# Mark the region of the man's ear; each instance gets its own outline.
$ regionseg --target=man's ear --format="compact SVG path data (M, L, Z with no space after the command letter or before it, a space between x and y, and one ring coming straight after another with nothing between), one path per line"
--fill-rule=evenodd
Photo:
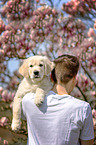
M44 56L45 69L45 75L49 75L55 66L55 64L48 59L48 58Z
M29 77L28 70L28 63L26 59L19 69L19 73L24 77L28 78Z

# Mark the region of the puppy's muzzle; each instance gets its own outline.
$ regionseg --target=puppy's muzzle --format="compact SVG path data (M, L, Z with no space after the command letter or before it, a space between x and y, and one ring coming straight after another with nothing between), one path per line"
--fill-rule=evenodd
M36 78L40 78L39 71L34 71L34 77Z

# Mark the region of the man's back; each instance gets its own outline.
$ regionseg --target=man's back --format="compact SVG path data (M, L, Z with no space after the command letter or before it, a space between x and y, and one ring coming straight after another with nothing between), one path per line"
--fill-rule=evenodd
M83 101L76 99L73 97L69 95L60 95L56 94L52 91L51 90L47 96L46 96L43 104L39 107L37 107L34 103L35 94L30 93L24 96L23 100L22 101L22 105L23 111L27 119L28 135L28 145L78 145L79 143L78 137L79 138L80 136L80 139L85 140L89 140L94 138L94 135L92 127L93 124L92 119L92 114L91 109L89 104Z

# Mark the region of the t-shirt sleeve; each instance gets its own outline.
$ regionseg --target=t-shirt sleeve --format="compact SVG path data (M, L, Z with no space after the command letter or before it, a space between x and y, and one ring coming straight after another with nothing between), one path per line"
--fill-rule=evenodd
M23 99L22 99L22 110L23 110L23 114L27 118L27 114L28 114L28 112L31 111L29 110L29 106L30 106L30 100L31 100L31 103L35 101L32 101L32 100L34 100L35 93L28 93L23 97ZM31 105L32 105L32 104Z
M86 110L85 116L84 123L83 127L81 131L80 138L82 140L90 140L94 138L94 133L93 122L92 111L90 106L88 103L88 106Z

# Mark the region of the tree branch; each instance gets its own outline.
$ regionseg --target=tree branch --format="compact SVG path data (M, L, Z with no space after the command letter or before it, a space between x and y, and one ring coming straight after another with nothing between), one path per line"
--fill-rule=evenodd
M85 101L88 102L86 95L82 92L81 88L77 85L76 86L81 93Z
M90 75L89 73L82 64L81 65L83 69L90 79L92 82L93 80L93 82L96 88L96 84L93 79Z
M48 0L51 4L52 9L54 6L52 0Z

